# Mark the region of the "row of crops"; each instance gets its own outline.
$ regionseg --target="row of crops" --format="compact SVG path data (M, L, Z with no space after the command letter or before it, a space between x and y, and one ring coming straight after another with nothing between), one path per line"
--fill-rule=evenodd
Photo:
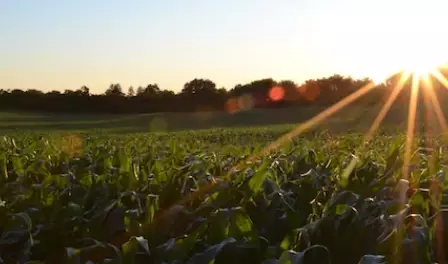
M316 134L286 142L281 148L264 155L256 155L270 142L278 138L284 131L266 128L262 129L218 130L164 134L107 135L98 133L88 134L12 134L0 138L0 263L291 263L422 263L445 263L448 255L444 241L448 241L448 215L444 205L448 205L445 148L444 139L434 138L431 149L415 148L407 181L402 181L403 151L404 136L377 136L370 145L363 145L362 135L344 135Z

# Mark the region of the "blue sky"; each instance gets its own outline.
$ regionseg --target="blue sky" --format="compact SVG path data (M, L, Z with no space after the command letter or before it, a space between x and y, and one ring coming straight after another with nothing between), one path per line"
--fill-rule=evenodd
M220 87L232 88L235 84L248 82L258 78L291 79L299 83L310 78L322 77L337 73L358 77L363 76L378 78L416 61L444 61L448 59L446 48L448 42L443 33L444 17L448 7L448 0L377 0L373 1L359 0L129 0L0 0L0 88L34 88L46 91L54 90L77 89L83 85L89 86L94 93L101 93L113 82L120 82L124 88L155 83L163 89L180 90L184 83L194 78L210 78Z

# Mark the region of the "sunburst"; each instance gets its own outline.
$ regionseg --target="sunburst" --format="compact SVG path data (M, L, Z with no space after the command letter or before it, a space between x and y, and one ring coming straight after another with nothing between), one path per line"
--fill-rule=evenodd
M420 79L424 79L428 78L430 74L436 70L438 65L441 65L435 61L437 60L435 60L425 56L414 56L416 57L412 57L410 61L406 63L406 66L402 67L402 71L403 71L416 76Z
M416 120L419 93L424 94L424 104L429 112L434 113L440 126L445 133L448 125L433 87L433 76L448 90L448 81L444 75L438 70L442 67L437 67L434 62L423 57L413 60L400 70L399 80L393 88L390 95L378 114L364 137L366 145L371 140L400 93L406 86L407 81L411 78L411 92L407 122L405 149L403 160L403 179L400 183L407 182L410 173L409 168L414 144ZM330 107L326 109L312 118L296 126L294 129L268 145L260 153L255 153L242 161L230 170L228 174L224 176L224 180L229 180L234 169L240 169L247 165L247 161L255 159L261 155L266 154L276 149L300 134L305 132L321 123L339 111L367 94L372 90L378 87L377 84L382 82L377 80L369 83ZM436 240L438 248L443 248L443 230L436 233ZM353 159L349 164L343 175L350 174L350 170L354 169L357 159ZM216 183L215 182L201 188L197 193L209 192ZM386 82L398 74L393 73L382 80ZM197 195L193 194L179 202L184 203ZM399 196L404 200L405 194L405 188ZM429 133L425 133L423 137L430 137ZM441 223L440 214L436 220ZM343 183L345 179L341 179Z

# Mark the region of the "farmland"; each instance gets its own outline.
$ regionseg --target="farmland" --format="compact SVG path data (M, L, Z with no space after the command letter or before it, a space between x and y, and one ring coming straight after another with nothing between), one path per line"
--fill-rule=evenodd
M18 112L0 112L0 132L29 131L47 132L52 131L78 132L87 131L105 131L116 134L122 134L144 132L166 132L215 128L237 128L295 124L306 121L327 107L310 106L308 107L295 107L279 109L256 109L230 114L223 112L169 113L160 113L132 115L99 115L89 114L84 115L56 114L29 112L22 113ZM370 126L383 103L381 102L376 105L367 107L362 105L347 107L329 119L318 128L335 131L345 132L349 129L353 131L363 132ZM407 113L407 109L398 107L392 109L381 127L391 127L395 130L397 126L404 127Z
M263 153L264 148L294 127L290 123L307 117L289 113L297 120L287 120L284 113L275 126L262 126L276 118L255 112L229 117L227 122L215 116L197 115L177 126L175 121L188 118L167 114L159 116L159 120L165 120L165 125L149 126L155 116L103 117L87 119L79 117L13 114L0 115L0 243L0 257L4 263L167 263L416 263L439 263L447 257L443 249L448 223L444 205L448 205L446 173L445 138L441 136L431 138L431 148L418 148L423 139L416 140L408 176L409 190L401 180L405 137L400 133L379 133L369 144L363 141L364 132L374 117L349 109L344 119L336 116L320 128L280 144L279 148ZM199 117L217 120L212 129L192 131L183 129L206 128L201 125ZM255 127L243 127L244 122Z

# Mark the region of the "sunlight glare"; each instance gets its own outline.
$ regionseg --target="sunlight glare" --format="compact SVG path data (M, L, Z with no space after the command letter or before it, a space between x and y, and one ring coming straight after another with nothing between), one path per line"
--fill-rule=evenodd
M408 56L400 58L401 63L403 71L415 75L420 79L426 78L440 65L441 65L445 62L440 59L443 57L438 50L432 47L425 42L416 41L418 42L410 44L406 47L403 47L408 54Z
M437 64L430 62L430 60L416 60L407 64L404 68L404 72L411 73L412 75L416 75L419 78L427 78L427 77L431 71L435 68Z

